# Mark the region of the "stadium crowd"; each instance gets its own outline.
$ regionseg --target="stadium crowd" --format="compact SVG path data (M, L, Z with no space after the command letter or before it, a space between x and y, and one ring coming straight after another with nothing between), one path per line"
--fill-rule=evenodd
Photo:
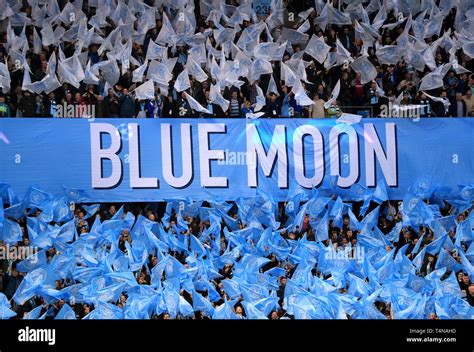
M131 318L176 319L289 318L450 319L454 318L471 319L474 311L473 252L472 186L462 189L462 200L439 201L440 192L422 180L412 186L411 195L402 202L388 201L381 183L373 193L355 188L354 193L364 198L363 202L344 202L326 187L311 192L296 190L285 203L276 203L268 195L261 193L253 198L224 202L210 195L208 201L193 202L186 198L170 200L166 203L143 203L90 205L71 202L71 209L59 198L32 187L21 203L7 186L3 187L4 197L17 204L6 208L2 251L10 256L0 261L0 290L4 295L2 317L20 319ZM26 248L35 248L36 252L27 252Z
M474 75L469 33L472 12L467 5L432 0L419 2L365 1L273 1L258 9L249 1L121 1L26 1L11 0L3 2L0 25L0 117L127 117L248 117L248 113L269 117L338 117L343 111L367 116L381 116L381 106L391 103L398 106L411 105L420 106L420 116L455 117L473 116L474 108ZM71 105L79 107L69 115L57 107ZM329 100L336 84L339 93ZM390 110L382 116L394 116ZM93 113L86 106L94 106Z
M206 201L192 201L185 197L161 203L92 204L81 201L74 192L54 196L32 186L21 201L9 186L0 183L0 318L7 319L144 319L264 319L472 319L474 315L474 239L473 185L447 192L425 181L413 185L403 202L390 201L382 183L372 192L355 184L352 200L343 202L335 189L326 185L316 190L293 192L285 203L277 203L268 194L226 202L211 196ZM0 117L67 117L71 106L72 117L174 117L228 117L232 118L285 117L338 117L344 112L368 116L389 116L403 107L420 109L421 117L473 117L474 107L474 46L471 41L474 9L471 2L425 1L272 1L255 7L252 1L122 0L114 1L0 0ZM382 107L391 104L398 108L382 115Z

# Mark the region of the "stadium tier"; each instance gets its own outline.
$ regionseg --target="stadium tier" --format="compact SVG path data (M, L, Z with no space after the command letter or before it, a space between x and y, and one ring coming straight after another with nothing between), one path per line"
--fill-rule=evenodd
M0 319L272 319L474 319L474 150L474 74L474 1L415 0L295 1L271 0L143 0L0 0ZM35 332L28 327L18 335L26 342Z

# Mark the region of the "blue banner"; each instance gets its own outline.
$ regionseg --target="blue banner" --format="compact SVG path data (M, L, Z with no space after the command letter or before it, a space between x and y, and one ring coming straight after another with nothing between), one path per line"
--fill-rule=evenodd
M170 198L187 196L193 199L206 199L210 193L229 200L255 195L258 189L270 195L276 200L283 201L299 186L308 189L325 186L330 179L333 184L334 191L347 201L351 199L351 188L356 183L374 190L380 179L385 182L390 199L401 199L416 178L429 176L434 184L458 190L458 186L474 183L474 119L466 118L390 119L367 119L352 125L340 123L333 119L263 119L259 120L227 119L39 119L0 119L0 183L9 184L18 195L22 196L30 185L35 184L47 192L60 193L64 187L82 190L85 200L93 202L160 201Z

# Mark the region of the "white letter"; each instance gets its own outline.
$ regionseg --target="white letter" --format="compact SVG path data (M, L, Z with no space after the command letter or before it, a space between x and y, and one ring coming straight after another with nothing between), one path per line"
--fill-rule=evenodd
M222 123L200 123L198 126L199 146L200 164L200 170L201 186L208 187L227 187L228 181L227 177L211 177L210 160L222 160L224 157L224 150L210 150L209 141L209 133L226 133L226 126Z
M156 177L144 178L140 177L139 142L139 131L137 123L132 123L128 125L129 143L129 159L130 181L130 188L158 188L158 181Z
M376 185L375 169L375 160L374 155L376 155L388 186L397 186L397 161L396 138L395 123L386 123L386 137L387 153L385 154L378 136L373 124L365 122L364 127L365 153L366 175L366 186L368 187Z
M165 123L161 125L162 160L163 166L163 176L166 182L171 186L175 188L183 188L192 180L193 174L192 156L191 135L191 125L188 123L181 124L181 148L182 170L182 175L176 178L173 174L173 162L171 138L171 124Z
M247 135L248 175L248 183L249 187L257 187L257 155L262 167L263 172L265 176L270 177L275 160L278 155L278 185L280 188L284 188L288 187L286 139L286 129L285 125L277 125L276 124L268 154L266 154L256 127L254 124L247 124L246 137ZM280 143L279 138L283 138L284 141Z
M359 156L359 150L357 134L353 127L345 124L335 125L331 130L329 135L330 149L330 171L332 176L338 176L337 185L340 187L348 187L355 183L359 175L359 164L358 160ZM341 172L339 163L340 159L339 151L340 147L339 141L339 137L341 133L347 134L349 141L349 151L350 157L349 168L349 175L345 177L340 176L340 171Z
M117 185L121 179L122 173L122 165L120 157L117 155L121 148L121 138L119 132L113 125L106 123L91 123L90 135L91 141L91 160L92 182L92 188L109 188ZM102 159L109 159L112 164L112 171L110 177L102 177ZM112 143L108 149L101 149L101 133L105 133L109 134Z
M304 125L297 128L296 129L293 136L293 149L294 159L295 177L299 185L306 188L311 188L316 185L320 184L324 176L324 163L323 140L321 133L316 127L308 125ZM314 176L310 178L305 176L304 151L304 139L305 135L310 135L312 139L314 163Z

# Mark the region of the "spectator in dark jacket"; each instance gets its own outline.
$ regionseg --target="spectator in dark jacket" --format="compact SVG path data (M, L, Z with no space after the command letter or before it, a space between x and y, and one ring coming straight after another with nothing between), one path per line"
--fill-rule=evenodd
M269 97L266 102L266 117L276 118L281 116L281 104L279 98L278 100L276 94L272 92L273 93L270 93Z
M23 96L19 102L18 109L22 112L22 116L25 117L34 117L35 113L35 109L36 105L34 96L28 91L25 91Z
M135 117L135 105L134 101L131 97L127 88L124 88L122 92L123 94L119 101L120 103L120 117L126 118Z
M463 99L463 97L462 93L456 93L455 100L453 103L451 103L449 111L449 115L452 117L464 117L468 116L467 111L466 103Z

